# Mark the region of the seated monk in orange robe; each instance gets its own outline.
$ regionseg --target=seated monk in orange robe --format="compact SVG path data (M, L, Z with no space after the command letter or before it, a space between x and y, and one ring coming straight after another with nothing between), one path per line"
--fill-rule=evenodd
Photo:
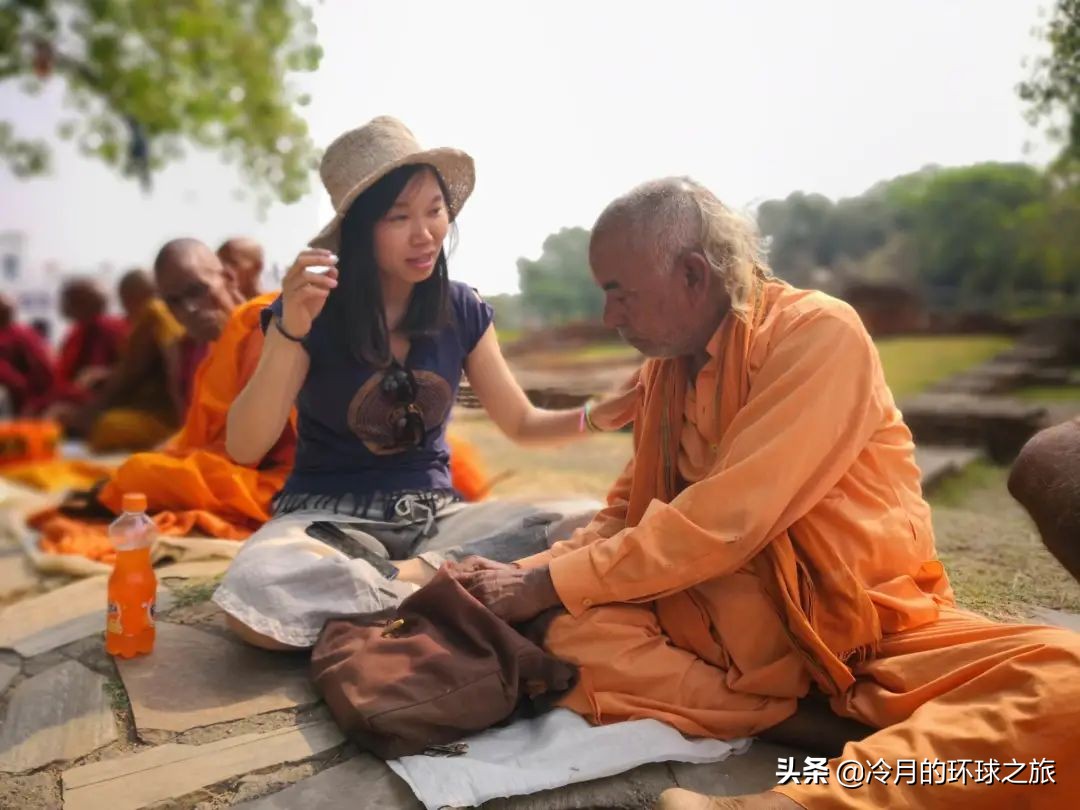
M1074 419L1041 431L1026 444L1013 465L1008 484L1011 493L1031 515L1047 548L1080 584L1080 419Z
M1080 732L1080 635L1063 629L996 623L959 609L936 551L929 507L922 497L912 438L886 384L875 346L852 307L821 293L797 290L772 277L761 260L754 231L703 187L687 179L667 179L637 188L604 211L592 232L589 264L606 295L604 321L650 358L642 372L644 394L635 418L635 454L594 521L562 544L512 567L474 558L451 569L468 590L507 621L520 621L561 606L545 641L551 654L580 666L580 681L562 702L595 723L654 717L690 735L729 739L766 732L810 746L825 732L822 723L807 727L802 709L828 702L826 711L874 729L827 763L827 784L785 784L753 797L708 798L677 789L664 793L659 808L1060 808L1080 789ZM962 761L952 781L896 778L900 760ZM976 762L1021 763L1023 783L977 777ZM848 789L836 777L843 759L887 775Z
M102 453L150 449L159 445L179 428L183 412L180 398L178 344L185 331L157 295L154 283L145 271L133 270L121 279L118 289L130 326L130 334L117 365L99 391L72 417L72 424L80 428L92 453Z

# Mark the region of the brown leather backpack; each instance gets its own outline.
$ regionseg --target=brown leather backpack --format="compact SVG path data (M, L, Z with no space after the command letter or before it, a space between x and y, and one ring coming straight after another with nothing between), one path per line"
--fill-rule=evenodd
M430 583L403 601L396 610L327 622L313 651L311 664L314 681L341 729L360 746L385 759L420 753L499 724L520 709L529 714L548 709L557 697L574 685L576 668L552 657L477 601L443 568Z

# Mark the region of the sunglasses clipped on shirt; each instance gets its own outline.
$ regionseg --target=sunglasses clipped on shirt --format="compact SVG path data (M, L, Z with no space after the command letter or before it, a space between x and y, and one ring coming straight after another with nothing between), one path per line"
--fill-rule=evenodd
M421 446L426 438L426 430L422 414L416 402L418 394L418 385L413 372L395 361L384 375L380 386L383 396L396 407L392 424L394 446L406 448Z

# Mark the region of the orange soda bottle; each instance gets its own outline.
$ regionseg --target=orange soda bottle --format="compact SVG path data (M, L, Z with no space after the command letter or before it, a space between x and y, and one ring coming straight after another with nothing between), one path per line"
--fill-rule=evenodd
M106 630L106 650L110 655L128 658L151 652L155 638L155 624L154 620L157 582L151 563L151 547L156 535L156 526L146 513L147 499L143 493L126 493L122 500L123 513L109 526L109 535L116 550L116 561L108 582L108 604Z

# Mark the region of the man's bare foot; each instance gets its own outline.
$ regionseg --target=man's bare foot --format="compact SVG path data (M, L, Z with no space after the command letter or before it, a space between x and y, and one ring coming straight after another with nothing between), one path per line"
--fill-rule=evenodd
M726 797L710 797L680 788L665 790L655 805L653 810L801 810L801 805L778 793L768 792L744 796Z

